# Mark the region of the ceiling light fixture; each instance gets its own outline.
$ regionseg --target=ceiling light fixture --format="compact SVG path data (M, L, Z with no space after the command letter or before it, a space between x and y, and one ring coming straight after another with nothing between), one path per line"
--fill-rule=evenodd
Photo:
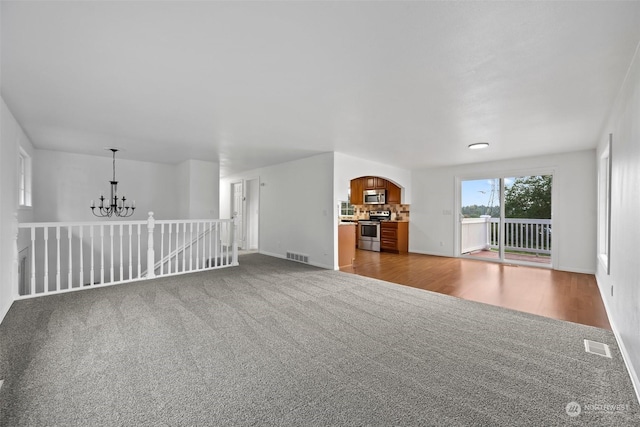
M475 143L468 145L468 148L471 149L475 150L476 149L481 149L489 147L489 143L487 142L477 142L479 143Z
M130 207L126 205L126 197L122 196L119 200L117 193L117 187L118 181L116 181L115 166L115 155L118 149L114 148L108 148L113 154L113 178L110 182L111 186L111 196L106 207L104 203L105 197L101 194L99 198L100 202L97 208L93 199L91 203L90 207L94 215L100 217L110 217L114 215L120 217L129 217L135 212L135 199ZM98 208L97 212L94 210Z

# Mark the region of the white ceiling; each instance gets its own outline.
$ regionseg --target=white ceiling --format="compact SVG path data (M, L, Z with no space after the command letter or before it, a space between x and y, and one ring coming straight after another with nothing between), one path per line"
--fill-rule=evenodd
M190 158L219 161L223 175L329 151L336 151L408 169L483 161L593 148L640 41L640 2L588 1L546 2L340 2L88 1L18 2L2 1L1 72L3 97L37 148L110 156L103 147L123 147L121 158L176 163ZM479 151L467 150L467 144L488 140L492 147Z

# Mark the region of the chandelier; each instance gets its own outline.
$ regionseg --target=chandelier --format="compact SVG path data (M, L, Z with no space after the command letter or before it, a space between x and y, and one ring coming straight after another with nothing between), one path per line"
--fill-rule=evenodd
M130 206L126 204L126 196L119 198L117 192L117 187L118 181L116 181L115 166L115 155L118 149L114 148L108 148L113 154L113 178L110 182L111 186L111 196L106 205L105 204L105 197L101 194L99 198L99 206L96 206L94 200L91 201L91 210L94 215L100 217L110 217L114 215L120 217L129 217L135 212L135 199Z

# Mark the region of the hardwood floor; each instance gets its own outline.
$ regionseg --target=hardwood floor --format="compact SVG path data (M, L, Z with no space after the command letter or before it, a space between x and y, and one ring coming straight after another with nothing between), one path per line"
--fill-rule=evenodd
M342 268L341 271L348 272L467 299L543 316L611 330L594 275L573 273L542 268L508 265L485 261L414 254L397 254L357 250L355 263L349 267Z

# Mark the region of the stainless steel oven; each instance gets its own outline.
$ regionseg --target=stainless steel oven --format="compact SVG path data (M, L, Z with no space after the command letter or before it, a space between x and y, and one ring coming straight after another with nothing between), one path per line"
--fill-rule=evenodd
M390 219L390 211L371 211L369 214L369 220L362 221L358 221L359 232L358 245L359 250L360 249L380 252L380 221Z
M380 221L359 221L359 238L358 245L359 249L374 251L380 251Z

